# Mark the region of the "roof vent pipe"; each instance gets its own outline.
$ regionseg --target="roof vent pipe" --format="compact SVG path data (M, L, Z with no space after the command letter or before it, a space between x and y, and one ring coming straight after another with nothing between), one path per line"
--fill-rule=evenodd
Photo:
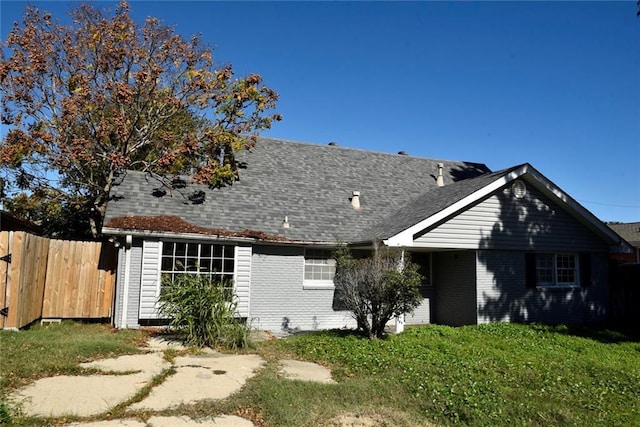
M288 218L288 216L285 216L282 224L282 228L287 229L291 228L290 227L290 224Z
M329 142L328 145L331 146L338 146L338 143L333 141L331 142Z
M444 186L443 169L443 165L442 163L438 163L437 166L438 170L437 177L437 186L440 187Z
M353 191L351 200L351 204L354 209L355 210L359 210L361 209L360 200L360 192L358 191Z

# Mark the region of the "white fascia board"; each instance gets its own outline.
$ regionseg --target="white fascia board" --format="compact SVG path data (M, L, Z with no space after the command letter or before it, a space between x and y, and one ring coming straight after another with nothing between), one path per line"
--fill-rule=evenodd
M533 167L530 167L528 173L534 183L538 183L542 188L538 188L549 196L554 197L564 204L568 209L584 219L594 230L600 233L602 237L609 240L612 245L623 250L631 246L588 210L543 175Z
M480 189L447 207L441 211L433 215L382 242L388 246L413 247L413 236L417 233L441 221L450 217L469 206L487 196L498 189L512 181L520 177L529 171L530 165L525 164L497 179L493 182Z

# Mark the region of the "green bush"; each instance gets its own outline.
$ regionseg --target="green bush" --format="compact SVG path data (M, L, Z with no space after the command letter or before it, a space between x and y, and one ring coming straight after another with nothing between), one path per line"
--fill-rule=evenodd
M159 300L161 313L163 317L170 319L170 327L185 335L185 344L198 346L221 347L229 349L234 349L247 346L249 337L250 327L243 320L236 317L237 301L228 280L222 279L213 279L207 276L194 274L183 274L175 277L172 282L168 276L163 277L162 289Z

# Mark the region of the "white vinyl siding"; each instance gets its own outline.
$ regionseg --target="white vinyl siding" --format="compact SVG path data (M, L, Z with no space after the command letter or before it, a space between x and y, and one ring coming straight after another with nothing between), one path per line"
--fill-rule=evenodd
M250 307L251 264L252 252L252 246L236 246L235 251L235 259L234 288L238 303L237 309L239 317L249 317Z
M143 243L140 296L139 315L140 319L150 320L159 318L158 308L157 304L159 295L160 285L160 264L161 242L146 240Z
M536 250L547 251L571 251L577 248L584 251L597 251L607 249L599 238L574 218L528 183L525 198L518 199L513 197L509 187L498 191L491 196L423 234L415 237L414 247L437 248Z

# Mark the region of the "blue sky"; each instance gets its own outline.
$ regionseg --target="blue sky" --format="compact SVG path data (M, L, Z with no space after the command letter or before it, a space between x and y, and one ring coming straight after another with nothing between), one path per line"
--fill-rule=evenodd
M221 63L231 63L239 75L257 72L281 95L278 110L285 118L265 134L273 137L324 144L334 140L343 146L387 152L406 151L415 156L482 162L495 170L528 162L604 221L640 222L640 18L636 18L636 0L619 2L224 2L132 1L132 15L139 20L155 15L187 37L198 32L214 49L214 57ZM26 2L4 1L0 2L2 40L14 21L21 18ZM73 1L30 2L61 17ZM114 6L114 2L95 2L99 6Z

